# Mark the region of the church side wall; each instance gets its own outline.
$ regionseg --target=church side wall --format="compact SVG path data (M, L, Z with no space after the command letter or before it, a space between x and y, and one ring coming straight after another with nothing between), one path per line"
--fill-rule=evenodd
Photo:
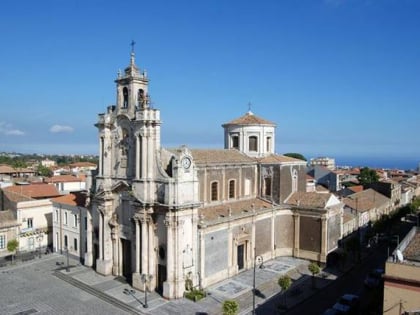
M204 236L204 243L206 256L205 259L205 277L210 277L215 275L227 269L228 267L228 251L226 250L228 247L228 236L227 229L221 230L209 233Z
M334 215L328 219L328 228L327 226L328 232L327 251L329 252L334 249L338 246L337 242L341 237L341 215Z
M275 217L275 227L274 232L275 248L277 253L285 250L286 249L292 249L294 242L294 223L293 216L290 214L286 215L279 215Z
M260 220L256 222L255 233L255 254L257 255L261 255L267 252L271 252L272 245L271 244L272 235L271 222L271 218L267 218L267 219Z

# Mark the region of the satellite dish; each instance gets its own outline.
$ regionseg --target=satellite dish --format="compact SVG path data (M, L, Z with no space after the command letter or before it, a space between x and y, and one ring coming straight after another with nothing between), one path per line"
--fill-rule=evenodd
M404 260L402 252L398 249L397 249L396 253L398 261L400 262L404 262L402 261Z

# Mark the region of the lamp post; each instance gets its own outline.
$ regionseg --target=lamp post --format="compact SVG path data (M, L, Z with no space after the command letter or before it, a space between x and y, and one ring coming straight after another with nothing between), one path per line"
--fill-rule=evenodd
M39 258L41 258L41 245L43 238L43 236L42 231L37 237L37 239L39 243Z
M141 277L141 281L143 282L144 286L145 297L144 308L148 308L147 297L148 286L147 283L151 281L153 276L148 274L142 274Z
M66 257L67 261L66 272L69 272L70 271L69 264L69 249L66 245L65 250L66 248Z
M256 285L256 266L260 261L259 267L257 268L262 269L264 268L263 261L263 257L261 256L256 256L254 257L253 274L253 303L252 314L255 315L255 303ZM254 252L255 254L255 250L254 248Z

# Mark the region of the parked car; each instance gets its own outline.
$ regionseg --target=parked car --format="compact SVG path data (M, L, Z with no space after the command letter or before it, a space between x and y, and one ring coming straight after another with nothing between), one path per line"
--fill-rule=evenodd
M342 312L333 308L330 308L326 310L321 314L324 315L342 315L346 314Z
M384 273L384 270L379 268L372 270L366 277L364 281L365 286L369 288L375 288L380 286L382 282L382 277Z
M359 308L360 300L359 296L352 294L344 294L337 302L332 308L343 313L344 314L356 314Z

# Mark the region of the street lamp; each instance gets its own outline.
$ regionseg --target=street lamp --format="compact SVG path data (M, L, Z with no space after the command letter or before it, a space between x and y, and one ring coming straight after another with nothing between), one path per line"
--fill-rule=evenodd
M39 258L41 258L41 245L43 238L43 236L42 231L37 237L37 239L39 243Z
M147 294L148 288L147 283L151 281L153 277L152 275L146 274L142 274L141 277L141 281L143 282L144 286L145 297L144 308L148 308L147 298Z
M69 264L69 249L66 245L65 249L66 251L66 257L67 261L66 272L69 272L70 271Z
M252 314L255 315L255 304L256 286L256 266L258 262L259 264L258 269L264 269L265 267L263 264L263 257L261 256L256 256L254 257L253 274L253 303ZM254 251L255 253L255 248Z

